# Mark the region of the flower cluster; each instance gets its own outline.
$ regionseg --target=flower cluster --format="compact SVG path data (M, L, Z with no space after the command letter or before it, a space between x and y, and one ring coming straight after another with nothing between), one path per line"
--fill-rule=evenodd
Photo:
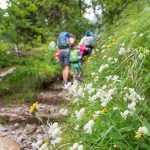
M76 116L78 120L82 120L84 116L85 112L85 108L81 108L80 110L75 112Z
M148 133L148 129L145 127L140 127L136 133L135 138L137 139L141 138L142 135L147 135Z
M118 53L120 54L118 55L124 55L126 53L126 49L123 47L120 48Z
M60 127L59 127L57 122L54 123L52 124L53 123L49 124L49 126L48 133L51 140L51 144L54 145L61 142L61 137L60 136L62 132L61 131Z
M101 73L103 70L108 68L110 66L107 64L102 64L99 69L99 73Z
M110 75L108 76L106 76L106 80L107 82L112 81L114 82L112 83L119 82L120 82L119 77L120 76L114 75L115 76Z
M34 149L43 150L49 150L49 143L47 142L42 141L44 140L38 140L37 142L32 144L32 148Z
M70 147L70 150L83 150L83 145L79 145L78 143L74 143L72 147Z
M124 88L125 94L123 98L124 101L126 102L130 102L127 106L129 110L125 110L124 112L120 112L120 114L124 119L128 118L126 117L129 116L133 115L133 113L136 109L136 105L139 101L143 101L145 99L139 95L135 90L134 88L128 88L126 87Z
M91 120L84 126L84 130L88 135L88 133L91 134L92 132L92 127L94 124L94 122L95 121Z

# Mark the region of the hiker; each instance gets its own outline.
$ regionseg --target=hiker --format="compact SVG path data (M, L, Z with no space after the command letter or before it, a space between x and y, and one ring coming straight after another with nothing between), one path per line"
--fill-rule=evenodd
M82 56L80 55L80 51L78 47L73 44L75 44L75 40L76 39L72 39L72 41L74 40L74 42L71 43L70 52L70 61L71 69L71 73L73 77L73 79L72 84L77 78L77 80L82 81L81 75L82 73L82 64L81 66ZM71 41L71 38L70 39Z
M63 31L63 32L60 33L57 39L57 44L60 51L59 54L60 62L63 68L62 74L63 78L63 85L67 84L68 80L69 73L70 67L70 60L69 62L70 54L70 42L69 40L71 36L72 38L72 35L68 32Z
M87 31L84 36L81 40L79 44L80 50L80 52L83 57L87 55L91 55L92 53L93 46L95 39L95 37L93 33L89 31Z
M56 42L55 41L51 41L48 46L48 47L50 51L50 62L51 64L55 64L55 60L54 58L55 56L55 52L57 48L56 46Z

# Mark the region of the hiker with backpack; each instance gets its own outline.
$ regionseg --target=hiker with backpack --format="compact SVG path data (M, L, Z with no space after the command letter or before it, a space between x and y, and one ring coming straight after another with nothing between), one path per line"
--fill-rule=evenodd
M87 31L84 36L81 40L79 44L80 50L80 52L83 57L86 56L93 54L92 53L93 46L95 39L95 37L93 33L89 31Z
M59 51L59 56L60 62L63 68L62 74L63 78L63 85L65 85L69 82L68 81L70 66L70 38L74 35L72 35L68 32L63 31L63 32L60 33L57 39L57 45L59 49L60 53Z
M81 75L82 73L82 66L81 62L83 57L80 55L80 51L78 47L73 45L76 43L75 42L75 41L71 44L70 51L70 61L71 69L71 73L73 77L73 83L77 78L77 80L82 81Z

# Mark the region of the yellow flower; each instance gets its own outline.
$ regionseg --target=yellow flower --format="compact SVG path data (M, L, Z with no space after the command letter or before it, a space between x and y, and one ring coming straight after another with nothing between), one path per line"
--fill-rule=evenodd
M113 46L110 44L106 46L108 47L106 48L111 48Z
M93 58L93 57L92 56L87 59L90 60Z
M101 111L102 114L106 113L107 111L106 107L105 109L104 107Z
M137 139L141 138L142 134L141 132L136 132L135 138Z
M44 144L49 144L49 142L47 141L45 141Z
M38 104L38 102L35 102L31 107L30 105L30 109L29 112L32 113L35 111Z
M112 42L112 45L115 45L116 42Z

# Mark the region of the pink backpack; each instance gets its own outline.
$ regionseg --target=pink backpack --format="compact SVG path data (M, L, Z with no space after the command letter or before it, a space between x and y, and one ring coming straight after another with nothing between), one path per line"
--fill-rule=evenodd
M86 51L86 45L84 44L83 43L80 47L80 53L83 57L85 55Z

